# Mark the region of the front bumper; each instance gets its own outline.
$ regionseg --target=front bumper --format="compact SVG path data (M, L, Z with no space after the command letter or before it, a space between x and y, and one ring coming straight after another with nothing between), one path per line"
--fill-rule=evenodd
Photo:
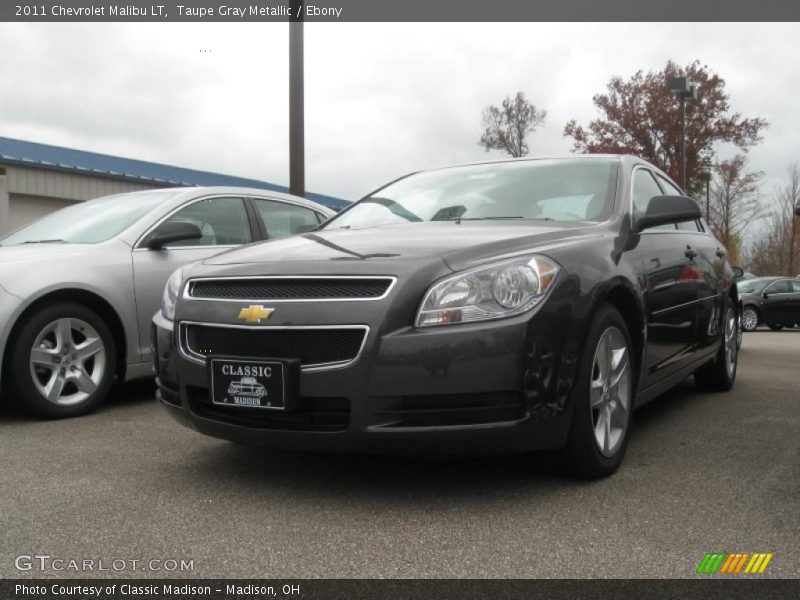
M7 291L0 284L0 384L2 381L2 366L4 363L4 355L9 349L6 347L13 327L20 313L23 309L23 300Z
M207 435L252 445L322 451L409 454L477 454L506 453L562 447L566 440L570 416L569 397L577 363L579 332L557 298L551 298L534 313L492 322L417 330L407 326L389 332L373 320L359 359L345 367L300 372L297 409L284 413L210 404L207 368L178 352L176 328L159 314L154 318L153 335L159 401L180 423Z

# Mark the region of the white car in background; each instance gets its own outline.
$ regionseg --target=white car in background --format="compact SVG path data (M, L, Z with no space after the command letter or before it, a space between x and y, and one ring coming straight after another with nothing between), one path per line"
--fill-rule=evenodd
M83 415L103 400L113 382L152 375L150 333L152 315L158 310L167 278L179 267L240 245L310 231L335 213L329 208L295 196L258 189L227 187L195 187L152 190L104 197L80 203L53 213L0 238L0 383L5 401L14 401L31 414L49 418Z

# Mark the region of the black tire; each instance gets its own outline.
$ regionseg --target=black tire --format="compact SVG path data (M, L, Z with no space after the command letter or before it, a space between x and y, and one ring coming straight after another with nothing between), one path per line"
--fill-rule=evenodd
M576 383L571 394L572 414L571 425L567 444L562 452L565 465L571 475L578 478L595 479L606 477L614 473L621 463L628 443L632 421L634 393L636 385L637 359L627 326L621 314L611 305L602 305L592 320L584 347ZM595 354L602 336L610 328L615 328L622 334L627 351L629 378L627 389L627 412L625 425L619 445L611 456L604 455L595 436L594 425L595 414L590 404L590 387L595 374Z
M7 382L8 399L30 414L41 418L54 419L80 416L89 413L105 398L114 380L116 367L116 350L112 334L103 319L90 309L79 304L63 302L44 306L25 318L24 324L14 333L12 351L8 357L4 378ZM67 318L74 328L70 334L71 346L64 346L70 356L61 356L56 345L54 332L37 347L53 355L54 365L34 371L31 354L37 341L50 326ZM66 393L74 389L74 400L65 404L52 403L37 388L36 377L40 386L60 374L65 383L60 389L65 392L64 403L71 397ZM91 340L97 340L96 345L102 344L102 350L95 353L93 357L81 360L79 356L80 346ZM87 386L86 378L77 383L78 375L87 375L91 384ZM81 331L91 332L91 338L87 337L80 341Z
M774 323L770 324L768 324L768 326L771 330L776 331L780 331L784 328L784 324Z
M700 368L694 375L696 384L701 391L727 392L734 386L738 364L738 343L730 344L726 343L729 333L727 329L729 311L733 311L732 327L738 329L739 323L733 303L729 297L726 300L725 311L723 319L722 343L714 360ZM728 358L733 352L732 367L728 364ZM735 340L738 336L735 329L732 334Z
M760 320L760 314L758 310L755 306L749 305L743 308L742 315L741 326L742 330L749 332L754 330L758 327ZM748 311L752 311L755 315L755 321L752 320L752 318L748 319L749 314Z

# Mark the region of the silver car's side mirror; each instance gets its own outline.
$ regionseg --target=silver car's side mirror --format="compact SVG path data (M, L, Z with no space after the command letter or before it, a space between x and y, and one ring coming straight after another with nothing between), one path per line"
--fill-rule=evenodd
M203 237L202 231L196 224L183 221L163 222L157 229L150 234L144 243L146 247L153 250L160 249L169 244L175 242L195 239L199 239Z

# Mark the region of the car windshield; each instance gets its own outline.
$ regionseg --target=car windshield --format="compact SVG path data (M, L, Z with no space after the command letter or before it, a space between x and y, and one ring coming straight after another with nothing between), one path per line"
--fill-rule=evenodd
M158 205L176 193L175 189L109 196L83 202L61 209L18 229L0 240L0 245L5 246L29 243L77 243L88 244L101 242L109 239L120 233Z
M389 185L363 199L327 223L323 229L348 228L356 229L412 222L519 219L598 222L607 219L612 212L616 185L617 161L612 159L579 159L515 161L450 168L414 174Z
M738 291L741 293L759 293L773 280L763 280L758 279L754 280L740 281L737 285Z

